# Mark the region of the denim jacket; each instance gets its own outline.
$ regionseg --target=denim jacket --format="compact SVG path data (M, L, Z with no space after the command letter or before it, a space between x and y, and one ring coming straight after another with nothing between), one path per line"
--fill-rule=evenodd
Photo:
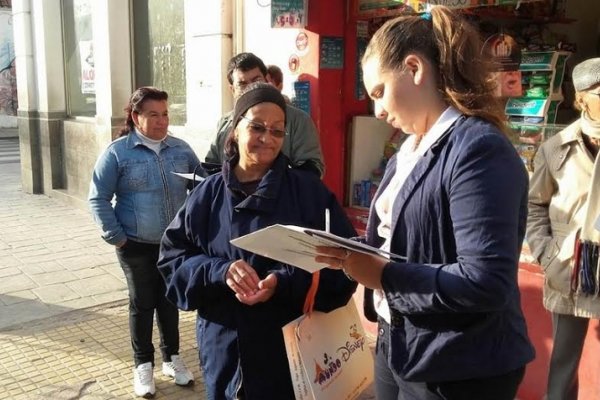
M102 238L110 244L116 244L127 238L146 243L158 244L164 231L184 202L187 194L188 180L172 173L191 173L199 164L199 160L189 145L184 141L169 135L162 143L159 154L145 146L133 131L129 134L112 142L99 158L96 163L91 181L88 199L93 218L102 230Z

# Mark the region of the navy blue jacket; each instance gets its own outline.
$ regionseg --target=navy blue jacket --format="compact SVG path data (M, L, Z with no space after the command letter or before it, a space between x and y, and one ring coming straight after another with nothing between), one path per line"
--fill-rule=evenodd
M225 163L222 173L209 176L194 190L163 236L158 266L167 283L167 297L182 310L198 310L197 337L208 399L232 399L243 381L244 399L283 399L294 398L281 327L301 315L303 305L312 277L310 273L237 248L230 244L230 240L273 224L291 224L319 229L325 229L324 210L329 207L331 215L331 232L346 237L355 236L355 231L335 197L314 174L289 168L287 157L280 155L260 183L255 193L249 196L244 195L232 170L235 160L229 165ZM226 272L232 262L242 258L256 270L261 279L273 272L277 275L278 283L274 296L266 302L251 306L240 303L225 282ZM341 272L325 268L322 272L315 302L315 310L330 311L347 303L357 286Z
M478 118L461 117L426 153L407 178L393 205L391 252L407 256L407 263L389 262L384 269L381 282L392 313L391 340L391 359L395 372L409 381L435 382L459 380L500 375L521 367L534 358L534 351L529 340L520 304L520 295L517 281L518 263L527 217L528 176L513 146L498 129ZM379 247L384 241L376 232L380 222L372 205L367 229L367 243ZM390 161L376 197L385 189L395 172L395 158ZM365 296L365 313L372 321L376 316L373 307L372 290Z

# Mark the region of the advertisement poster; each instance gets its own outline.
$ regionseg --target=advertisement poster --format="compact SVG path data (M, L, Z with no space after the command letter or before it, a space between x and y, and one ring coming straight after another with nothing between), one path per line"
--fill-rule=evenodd
M306 24L307 10L307 0L271 0L271 28L304 28Z
M521 97L523 90L521 80L521 72L519 69L522 57L521 53L521 49L515 39L508 35L500 33L492 35L485 41L483 51L485 55L491 56L495 66L494 76L497 83L497 90L496 95L500 97Z
M81 92L84 94L95 94L95 75L94 62L93 45L91 40L87 40L85 41L79 41L80 60L81 70Z

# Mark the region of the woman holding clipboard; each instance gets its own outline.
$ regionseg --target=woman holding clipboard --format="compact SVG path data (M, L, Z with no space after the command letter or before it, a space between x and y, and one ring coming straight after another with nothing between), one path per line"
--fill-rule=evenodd
M385 23L373 36L362 59L365 86L375 105L376 116L410 135L388 164L381 184L371 206L366 237L367 244L406 257L404 262L332 247L319 248L320 255L315 260L343 270L368 289L365 299L365 315L380 324L375 364L376 398L383 400L413 400L466 399L513 400L527 365L534 357L521 309L517 279L518 261L526 224L528 176L514 148L505 135L503 109L493 96L495 88L489 77L478 33L467 21L445 7L434 7L430 13L396 18Z

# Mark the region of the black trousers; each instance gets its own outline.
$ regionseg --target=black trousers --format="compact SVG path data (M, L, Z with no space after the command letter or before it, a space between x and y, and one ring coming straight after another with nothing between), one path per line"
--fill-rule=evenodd
M375 363L375 381L376 399L381 400L474 400L478 399L493 400L513 400L516 396L517 389L524 376L525 367L520 368L503 375L474 379L433 383L429 382L410 382L404 380L392 371L388 363L389 343L389 325L384 321L380 319L378 329Z
M553 333L553 345L549 368L546 400L576 400L578 396L579 381L578 380L578 369L581 358L590 319L563 314L552 313Z
M129 239L123 247L115 249L127 282L129 294L129 322L131 342L134 353L135 366L149 362L154 363L154 347L152 341L153 322L155 309L157 317L157 323L160 336L160 345L163 361L171 361L171 356L179 353L179 322L178 309L165 298L165 284L157 268L159 245L135 242Z

